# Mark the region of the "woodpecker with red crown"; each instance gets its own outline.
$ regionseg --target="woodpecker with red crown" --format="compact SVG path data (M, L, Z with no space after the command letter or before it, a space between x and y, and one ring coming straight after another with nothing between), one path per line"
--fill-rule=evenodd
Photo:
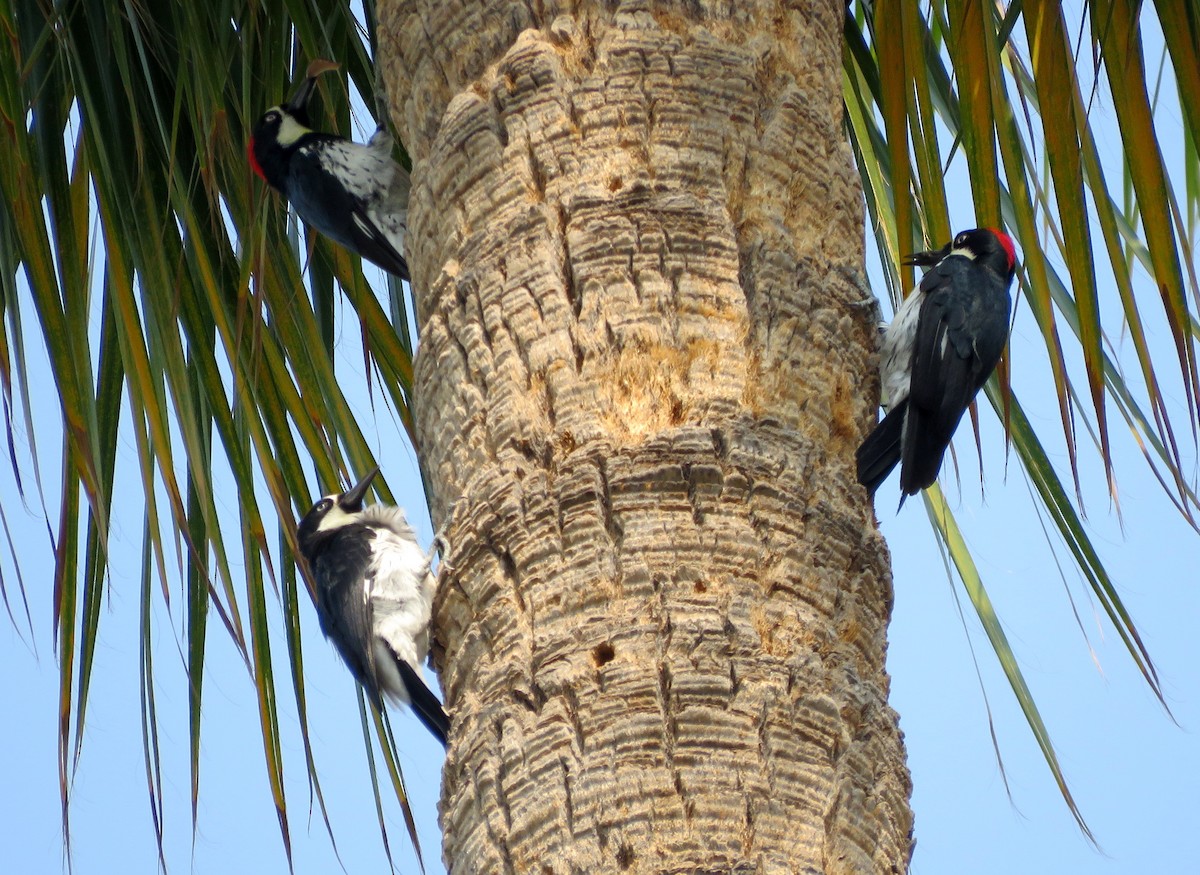
M318 616L323 633L333 641L349 669L378 709L382 709L383 695L410 706L420 721L445 746L450 723L440 702L420 678L421 667L429 652L431 613L437 578L431 573L432 552L422 552L401 508L380 504L364 507L365 494L378 471L376 467L348 491L322 497L298 523L298 545L315 578ZM435 537L435 547L444 541Z
M880 368L882 392L889 412L856 451L858 480L873 494L899 462L902 500L935 483L946 450L964 412L997 365L1007 340L1011 305L1009 290L1015 271L1015 248L1009 236L996 228L964 230L942 249L916 253L906 257L903 263L929 268L911 294L906 298L887 329L882 343Z
M304 223L403 280L410 279L404 253L410 180L407 172L391 158L393 143L382 122L365 146L332 134L316 132L309 128L308 105L320 74L337 66L331 62L314 60L296 94L285 104L268 109L255 124L246 151L253 171L288 200Z

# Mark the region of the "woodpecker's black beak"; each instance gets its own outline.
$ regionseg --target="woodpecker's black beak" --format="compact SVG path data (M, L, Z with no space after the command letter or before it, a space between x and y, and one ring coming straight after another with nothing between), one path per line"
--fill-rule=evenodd
M353 487L339 496L338 504L342 510L352 513L362 510L365 496L374 478L380 472L377 466Z
M308 104L315 90L317 78L316 76L307 76L294 94L284 107L289 113L298 119L306 119Z
M954 244L950 243L940 249L923 251L904 256L901 260L903 264L908 266L931 267L937 264L949 254Z

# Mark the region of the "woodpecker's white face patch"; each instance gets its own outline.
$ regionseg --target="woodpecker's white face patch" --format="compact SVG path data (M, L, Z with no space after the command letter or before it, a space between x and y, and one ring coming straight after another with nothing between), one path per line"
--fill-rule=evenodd
M278 106L268 112L279 112L281 117L279 129L277 136L277 141L280 146L287 147L293 145L302 137L311 132L311 130L302 125L293 117Z
M317 532L331 531L352 524L358 520L359 514L349 514L338 505L338 494L323 497L322 502L330 502L330 507L321 519L317 527Z

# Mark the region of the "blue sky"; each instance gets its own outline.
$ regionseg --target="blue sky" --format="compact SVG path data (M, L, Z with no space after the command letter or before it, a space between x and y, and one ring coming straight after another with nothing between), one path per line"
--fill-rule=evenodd
M962 492L951 477L942 481L1057 748L1072 790L1103 851L1091 847L1075 827L961 588L948 578L922 504L911 500L898 515L895 480L881 489L876 506L894 558L896 598L888 665L913 773L917 875L972 873L1096 873L1175 872L1194 867L1195 783L1200 773L1200 645L1194 631L1200 596L1194 570L1200 557L1200 537L1181 522L1149 475L1130 434L1113 425L1124 532L1105 497L1102 470L1089 447L1080 451L1090 531L1156 663L1177 726L1157 703L1059 548L1060 576L1015 459L1007 459L998 422L982 412L986 494L980 495L974 446L966 433L957 442ZM183 602L177 580L171 580L171 608L155 598L155 658L163 765L167 857L174 872L287 872L265 773L251 681L223 632L213 624L205 691L200 806L194 846L190 818L185 681L178 637ZM0 491L30 603L35 632L31 643L20 614L11 554L0 549L0 568L18 624L0 620L1 749L0 836L8 872L58 872L63 866L56 754L57 667L51 623L52 552L31 474L28 437L18 421L15 437L28 500L22 507L9 465L0 465ZM101 627L86 735L72 782L73 863L75 873L151 872L157 864L143 760L138 682L141 494L114 521L111 584ZM367 774L353 681L317 628L315 614L305 598L302 618L312 741L338 847L336 857L309 792L287 680L279 676L291 832L298 873L338 871L338 858L350 873L380 871L386 865ZM409 715L393 714L429 873L441 872L436 810L442 753ZM407 506L424 544L432 538L413 454L389 414L360 396L354 402L395 496ZM1044 357L1026 305L1021 304L1012 342L1014 383L1064 471L1057 411L1047 390ZM40 347L28 350L35 391L33 417L46 496L58 495L58 413ZM384 801L392 851L401 872L418 872L396 803ZM361 377L357 334L343 313L340 371L346 385ZM119 448L118 472L136 484L136 450L128 439ZM971 226L969 204L954 205L955 228ZM988 706L1012 799L1006 792L989 728ZM1151 343L1170 344L1161 328ZM1179 127L1168 117L1163 137Z

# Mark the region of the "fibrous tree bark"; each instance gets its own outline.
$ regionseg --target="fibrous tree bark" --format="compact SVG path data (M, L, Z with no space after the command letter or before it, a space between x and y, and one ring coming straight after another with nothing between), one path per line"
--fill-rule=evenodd
M449 556L434 612L439 666L453 726L440 811L450 872L896 872L906 869L911 845L910 785L884 665L892 580L869 500L854 478L853 450L875 417L875 332L872 310L861 305L862 199L843 132L840 90L842 2L503 2L499 0L395 0L379 4L380 54L396 124L413 161L410 255L421 330L415 395L418 442L436 522L451 516Z

